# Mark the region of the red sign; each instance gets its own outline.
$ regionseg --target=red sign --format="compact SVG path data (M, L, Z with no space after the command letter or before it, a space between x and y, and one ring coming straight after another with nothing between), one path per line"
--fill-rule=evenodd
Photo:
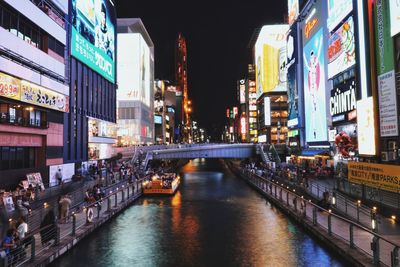
M229 107L226 111L226 117L229 118L230 118L230 111Z

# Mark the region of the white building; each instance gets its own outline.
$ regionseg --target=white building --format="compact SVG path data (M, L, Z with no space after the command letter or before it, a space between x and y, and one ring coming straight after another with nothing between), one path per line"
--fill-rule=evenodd
M117 45L117 68L118 72L117 79L118 84L117 99L117 104L118 144L122 145L143 144L154 143L154 107L154 45L141 20L137 18L130 18L126 19L117 19L118 28Z

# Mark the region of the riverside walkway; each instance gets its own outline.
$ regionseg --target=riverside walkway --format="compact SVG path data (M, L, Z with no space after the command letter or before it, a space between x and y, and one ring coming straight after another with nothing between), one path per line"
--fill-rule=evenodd
M399 266L399 251L400 243L396 240L390 239L371 230L355 222L337 214L330 210L326 210L316 205L312 200L304 198L304 195L299 195L293 187L287 186L278 180L266 178L256 174L246 169L241 169L237 166L231 165L231 169L252 185L272 202L278 206L285 212L311 232L322 241L343 256L355 266Z

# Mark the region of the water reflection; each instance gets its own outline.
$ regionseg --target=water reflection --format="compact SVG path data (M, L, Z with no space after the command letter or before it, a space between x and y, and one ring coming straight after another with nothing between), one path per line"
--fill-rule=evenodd
M123 213L114 220L86 239L68 254L55 263L54 266L220 266L342 266L341 262L336 259L277 210L251 189L241 180L235 177L217 161L193 160L182 169L184 173L180 190L172 197L158 197L144 198Z

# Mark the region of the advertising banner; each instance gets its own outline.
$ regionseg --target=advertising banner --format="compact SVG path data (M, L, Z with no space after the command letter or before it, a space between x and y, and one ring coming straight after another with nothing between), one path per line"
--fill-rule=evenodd
M376 43L376 57L378 80L378 93L380 120L380 133L381 137L398 136L397 101L394 66L394 62L393 58L394 52L393 41L389 31L390 20L388 0L376 0L375 17Z
M59 168L61 170L62 178L62 182L66 182L71 181L72 176L75 174L75 163L68 163L70 164L65 164L49 166L49 178L50 186L56 186L58 185L58 181L56 177L56 174Z
M355 80L354 78L338 85L331 91L330 104L330 114L333 118L333 122L337 122L342 120L336 120L335 118L338 118L338 115L344 115L343 120L349 120L356 118L354 116L350 118L347 115L351 112L356 109L356 95Z
M328 13L327 26L330 33L353 9L353 5L352 1L346 0L329 0L327 1L328 7Z
M255 45L256 75L257 97L258 99L263 93L274 92L285 92L287 89L286 81L287 77L286 67L286 34L289 28L288 25L268 25L262 27L261 31Z
M29 103L51 109L63 112L69 112L69 97L64 95L26 81L21 81L21 101L24 102Z
M240 104L245 104L246 102L246 90L245 79L244 81L243 79L239 81L239 100Z
M390 0L390 10L391 24L390 22L391 28L391 36L394 36L400 33L400 1L398 0Z
M7 75L3 73L0 73L0 96L17 100L20 100L20 80L11 76Z
M13 77L0 72L0 96L12 99L17 100L39 106L63 112L69 112L69 97L59 93L35 84L22 80Z
M264 100L264 121L265 126L270 126L271 124L271 104L270 97L265 97Z
M115 83L115 28L116 22L114 6L110 0L72 0L72 18L71 41L71 54L76 58L88 66L108 80Z
M299 13L299 0L288 0L288 22L290 26L296 19Z
M396 165L389 165L379 164L360 162L354 162L350 161L348 164L348 178L350 182L360 184L364 184L368 186L398 193L400 189L400 166Z
M375 129L374 113L373 104L373 97L369 97L364 99L357 101L357 114L358 112L357 121L358 141L359 155L376 155Z
M324 44L323 41L323 29L321 28L311 39L305 46L303 50L304 64L304 97L306 134L306 142L319 142L328 140L327 131L327 116L325 106L326 108L325 83L324 54L322 53Z
M344 71L356 63L356 54L354 32L354 22L353 17L349 17L347 21L341 25L339 29L335 32L331 34L329 39L328 54L328 79Z
M297 46L297 29L292 27L288 34L287 41L287 82L288 90L287 88L288 94L288 127L294 127L299 124L298 95L297 70L296 72L297 64L298 53Z

